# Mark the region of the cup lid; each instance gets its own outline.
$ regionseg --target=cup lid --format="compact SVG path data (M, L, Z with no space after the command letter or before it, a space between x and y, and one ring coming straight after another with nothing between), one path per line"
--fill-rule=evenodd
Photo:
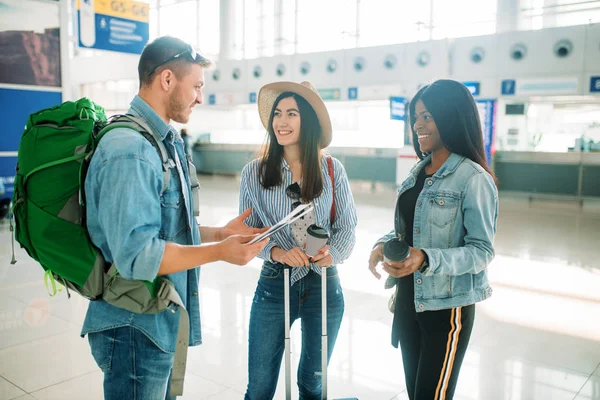
M383 252L386 257L391 260L402 260L406 258L410 253L410 248L407 243L400 239L396 238L392 238L385 243L383 248Z
M329 233L325 229L314 224L307 228L307 234L320 239L328 239L329 237Z

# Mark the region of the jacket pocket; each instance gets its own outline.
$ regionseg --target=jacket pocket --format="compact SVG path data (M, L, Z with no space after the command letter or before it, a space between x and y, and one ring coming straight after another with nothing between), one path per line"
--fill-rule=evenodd
M162 207L169 208L173 208L177 209L181 206L180 205L182 198L182 196L179 191L167 191L162 194L160 198L161 204Z
M459 206L459 199L454 196L448 195L440 194L433 197L429 200L430 207L429 218L430 223L435 227L440 228L444 228L451 227L456 217Z
M432 288L433 298L438 299L443 299L452 297L455 293L452 292L452 282L454 278L450 276L446 275L434 275L432 278Z

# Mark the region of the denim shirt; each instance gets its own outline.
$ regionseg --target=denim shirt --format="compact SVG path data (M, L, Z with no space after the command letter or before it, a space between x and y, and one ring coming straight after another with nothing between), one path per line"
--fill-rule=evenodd
M127 279L152 281L157 275L167 241L185 245L200 245L200 236L197 223L193 216L191 187L182 139L175 129L164 122L144 100L137 96L132 101L129 113L142 117L159 135L173 160L181 165L183 175L174 167L170 169L171 176L168 188L161 194L163 182L162 163L157 149L137 131L125 128L115 128L104 135L92 159L85 181L88 232L94 245L99 248L108 263L115 263L121 275ZM174 352L180 313L162 312L158 314L137 314L111 305L102 300L90 301L81 335L124 326L132 326L143 332L164 352ZM198 291L200 267L164 276L173 283L188 312L190 320L190 345L201 344L200 316Z
M424 187L416 202L413 232L414 247L423 250L429 258L429 266L424 273L414 272L415 300L415 308L417 312L445 309L473 304L491 296L492 292L487 275L487 267L494 257L493 245L498 217L498 192L492 177L479 165L468 159L456 154L452 154L433 176L426 179ZM430 161L430 156L415 165L399 190L398 197L415 185L418 174ZM382 238L376 243L382 243L395 236L403 237L400 227ZM387 279L395 284L395 278L391 277ZM401 218L396 209L395 219ZM397 228L403 225L396 223Z

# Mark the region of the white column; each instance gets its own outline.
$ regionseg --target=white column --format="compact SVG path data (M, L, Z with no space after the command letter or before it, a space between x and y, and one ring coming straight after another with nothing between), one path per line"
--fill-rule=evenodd
M62 97L62 102L66 101L73 100L73 93L76 91L71 87L70 72L70 67L71 61L69 45L70 44L69 29L69 4L70 0L61 0L59 4L59 16L60 38L60 65L61 75ZM77 31L73 33L77 36Z
M220 47L219 56L219 60L235 59L235 49L234 45L235 43L236 29L235 31L236 17L235 12L236 0L220 0L220 24L219 31L220 29L219 49Z
M284 38L283 25L283 0L275 0L274 5L274 41L275 39L274 47L274 54L279 55L283 53Z
M557 26L557 13L560 9L555 6L555 1L544 0L543 7L543 21L542 28L551 28Z
M519 29L519 6L520 0L497 0L496 32L497 33L516 31Z

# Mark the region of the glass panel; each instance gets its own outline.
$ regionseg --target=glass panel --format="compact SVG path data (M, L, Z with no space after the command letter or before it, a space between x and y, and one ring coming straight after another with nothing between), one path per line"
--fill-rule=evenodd
M360 1L359 28L360 35L359 42L361 47L420 41L429 39L430 1L383 0Z
M298 44L297 49L298 53L304 53L343 49L355 47L356 43L356 2L351 0L330 0L326 1L320 0L303 0L298 2Z
M457 0L450 2L442 0L433 0L433 39L462 37L491 34L495 33L496 29L496 14L497 0Z
M161 6L160 11L160 36L169 35L179 38L189 43L196 48L198 47L197 38L197 20L196 16L197 10L197 1L191 0L168 6Z

